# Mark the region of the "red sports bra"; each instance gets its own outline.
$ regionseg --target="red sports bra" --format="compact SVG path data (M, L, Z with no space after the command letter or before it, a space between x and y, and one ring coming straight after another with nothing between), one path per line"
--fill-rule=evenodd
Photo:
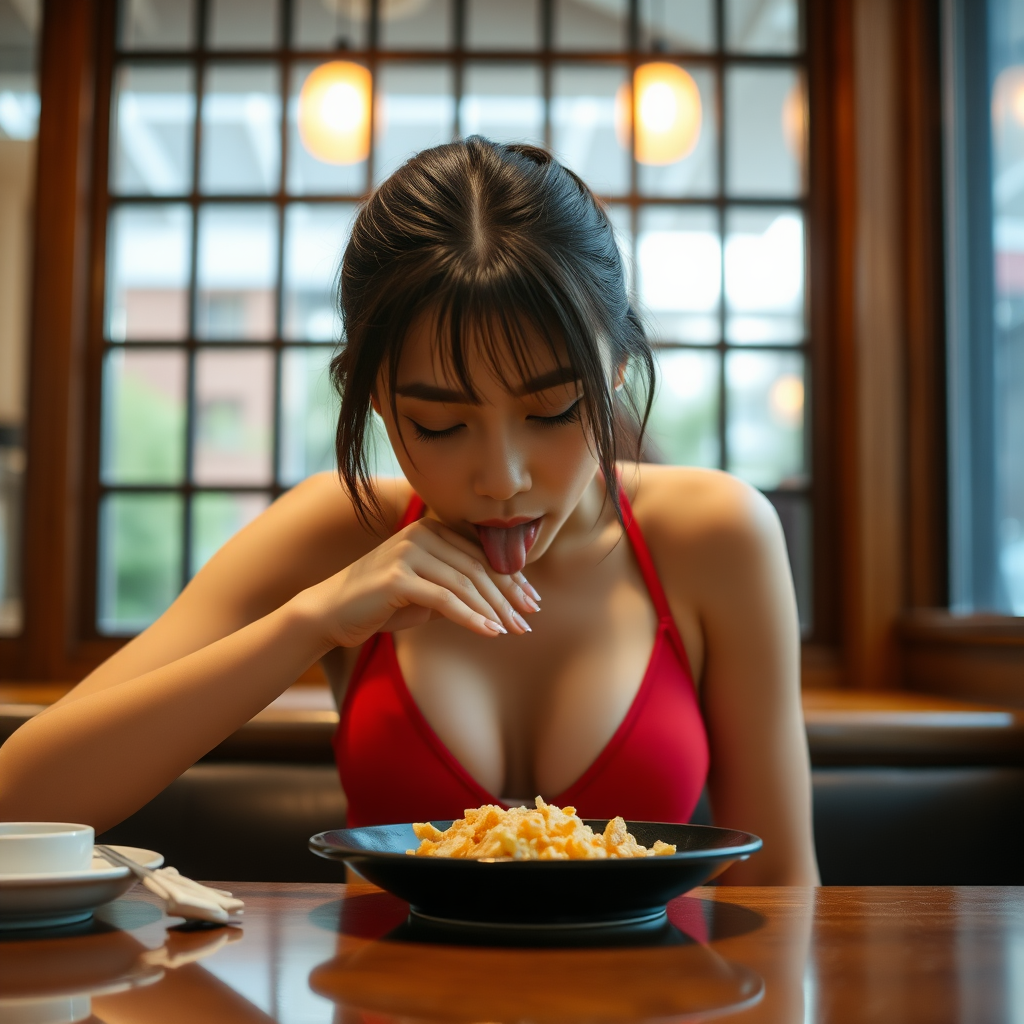
M581 817L604 818L620 815L626 819L686 823L690 818L704 785L709 767L708 741L685 649L649 552L624 492L620 492L627 534L659 619L653 650L643 680L624 719L597 758L570 787L560 794L542 794L551 804L575 806ZM409 692L398 663L391 633L378 633L365 644L352 673L333 745L348 804L348 826L461 818L466 809L486 803L502 804L473 778L438 737ZM421 517L425 503L414 494L397 530Z

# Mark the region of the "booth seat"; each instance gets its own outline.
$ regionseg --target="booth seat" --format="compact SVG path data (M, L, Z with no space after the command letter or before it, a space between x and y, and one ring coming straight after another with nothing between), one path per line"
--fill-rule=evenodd
M815 841L824 885L1024 885L1024 768L972 766L870 767L813 768ZM185 874L202 879L342 881L341 868L308 852L307 839L316 832L345 825L345 800L332 764L213 763L198 763L131 818L105 833L102 841L157 849ZM706 804L701 805L694 820L710 823Z
M974 884L1024 884L1024 712L902 692L806 691L804 709L812 761L815 839L823 883L833 885ZM108 840L160 850L183 871L197 877L278 880L326 880L340 878L339 868L307 852L309 835L345 824L345 801L330 754L329 739L337 718L324 691L292 690L137 813L105 835ZM696 823L711 823L713 815L705 797L693 817Z
M907 692L806 691L804 711L812 762L815 838L823 883L831 885L1024 885L1024 710L983 706ZM101 837L105 841L158 850L183 873L206 880L335 881L344 877L339 867L308 852L309 835L345 824L346 806L328 744L338 718L325 688L295 687L181 776L142 809ZM42 706L0 703L0 741ZM693 820L710 824L713 813L704 799ZM10 691L0 687L0 700L11 701Z

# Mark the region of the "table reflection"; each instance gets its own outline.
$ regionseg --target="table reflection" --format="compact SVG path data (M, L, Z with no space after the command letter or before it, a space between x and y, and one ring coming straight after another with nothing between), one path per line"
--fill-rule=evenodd
M464 1022L483 1021L571 1021L684 1020L750 1007L762 999L764 984L757 972L723 958L706 944L716 933L740 934L764 926L764 917L745 909L685 897L671 903L668 918L651 927L584 933L543 933L525 938L518 932L441 929L406 920L406 905L383 893L369 892L352 895L335 907L338 942L336 955L311 971L310 987L339 1005L338 1021ZM539 939L545 948L529 947Z
M667 919L639 935L617 935L609 946L594 939L538 948L497 936L440 935L409 922L407 905L367 885L243 884L233 886L247 903L244 929L183 930L162 914L151 894L139 889L98 912L94 922L69 929L0 934L0 1022L43 1024L87 1020L94 1024L264 1024L411 1024L471 1022L674 1021L735 1018L744 1024L899 1019L914 1023L946 1018L959 1006L973 1022L1023 1020L1019 969L1024 942L1024 892L1011 889L734 889L703 889L671 902Z

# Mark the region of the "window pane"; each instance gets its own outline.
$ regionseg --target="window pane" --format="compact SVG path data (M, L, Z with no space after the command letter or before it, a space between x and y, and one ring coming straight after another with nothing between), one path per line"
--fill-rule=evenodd
M283 336L290 340L315 341L334 341L340 339L341 327L337 309L336 285L343 252L356 211L354 204L290 204L286 211L285 258L283 289Z
M280 19L277 0L210 0L207 45L212 49L269 49L278 45Z
M322 0L293 0L293 12L292 45L294 49L307 50L344 51L361 49L366 45L369 4L352 4L334 0L326 3Z
M134 195L179 195L191 192L195 109L194 76L190 66L128 66L120 67L117 74L112 109L110 187L113 192Z
M804 358L800 353L776 352L731 351L726 357L728 469L761 489L804 487L807 482L803 425L804 421L805 389Z
M282 356L281 379L281 407L279 461L279 479L286 486L294 485L313 473L333 469L335 465L334 446L339 404L337 395L329 380L328 367L334 349L327 347L286 348Z
M385 63L380 65L377 83L375 173L375 182L380 183L408 158L423 149L452 140L455 127L455 108L453 74L450 65L432 64Z
M1024 102L1024 65L1013 62L997 75L992 94L992 190L994 261L993 371L989 369L995 389L995 473L994 494L995 544L1002 587L997 604L1016 615L1024 615L1024 460L1020 454L1024 443ZM1007 11L997 14L999 36L1004 36L999 57L1020 61L1020 21L1018 16L1016 33L1006 25ZM979 508L974 515L983 524L986 518Z
M727 125L726 186L728 194L781 197L798 196L803 190L803 180L805 108L802 78L795 68L731 68L726 73L726 121Z
M808 498L804 495L792 495L783 493L769 496L779 516L785 537L795 588L801 631L804 636L809 635L813 627L812 518Z
M721 463L719 435L720 355L715 351L703 351L662 349L657 353L658 367L658 389L648 426L649 440L666 463L718 468Z
M198 572L214 553L236 533L266 509L270 503L270 495L262 494L213 493L200 493L193 496L191 507L191 547L189 563L190 576Z
M466 69L464 85L465 92L460 105L460 132L463 137L479 134L498 142L521 141L544 145L544 105L540 67L532 64L489 65L471 64Z
M270 205L231 204L202 206L199 215L196 336L207 339L240 340L260 340L272 338L276 329L275 291L277 272L278 211Z
M728 212L725 251L727 320L726 335L728 340L736 344L765 342L790 343L799 342L804 337L804 231L802 214L795 210L732 209Z
M101 479L108 484L173 484L183 482L185 475L186 357L182 350L153 351L118 348L107 352L104 365L101 458Z
M306 147L298 129L298 114L302 88L308 77L320 65L309 63L295 65L292 72L288 107L288 153L287 190L293 194L321 194L362 195L366 189L367 160L344 164L327 162L316 157Z
M164 612L177 595L181 586L183 519L183 500L179 495L159 494L110 494L103 499L100 508L99 565L97 603L97 626L102 633L135 633L145 628Z
M650 196L701 196L715 194L718 190L718 140L714 80L714 72L708 69L693 66L683 69L697 87L700 104L699 134L679 158L668 163L648 164L641 161L638 167L638 180L641 193ZM658 96L651 96L654 102L651 117L657 120L659 113ZM640 97L640 116L643 117L645 109L644 98ZM638 141L637 156L641 160L642 151Z
M657 52L685 51L705 51L715 48L715 26L713 0L640 0L639 8L641 48Z
M799 11L798 0L725 0L725 16L727 49L736 52L779 54L795 53L799 48Z
M195 356L195 409L193 479L198 484L269 485L272 480L272 442L274 393L274 364L272 351L245 351L201 350Z
M628 138L621 140L616 137L616 99L628 106L623 88L628 78L625 66L566 65L555 67L553 79L552 127L552 147L558 158L582 177L593 190L602 195L619 195L629 191L629 165Z
M628 45L628 0L604 0L598 4L585 0L556 0L553 27L554 48L562 50L622 50Z
M380 6L380 35L382 49L443 49L452 45L453 18L449 0L383 0Z
M107 337L112 340L177 340L187 337L189 321L189 290L191 255L192 218L190 208L183 204L148 205L116 206L111 213L108 227L106 268L107 288L105 325Z
M523 49L539 49L541 44L539 0L467 0L466 17L467 21L466 32L467 48L472 49L496 50Z
M233 64L211 66L207 71L203 96L200 182L202 191L209 194L271 194L278 192L280 173L280 116L279 75L276 67L267 65Z
M122 0L120 7L120 44L122 48L132 50L157 49L187 49L194 44L195 14L194 0Z
M371 413L367 423L367 459L369 471L372 477L391 477L402 478L404 475L388 438L383 419L375 413Z
M655 338L661 341L717 342L720 336L721 254L716 211L709 209L683 209L667 207L647 207L640 212L637 258L640 284L640 302Z

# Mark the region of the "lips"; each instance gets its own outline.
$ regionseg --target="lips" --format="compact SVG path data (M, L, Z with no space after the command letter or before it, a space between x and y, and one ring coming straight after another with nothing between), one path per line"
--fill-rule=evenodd
M518 517L510 520L491 520L473 524L488 560L494 571L508 575L521 571L525 565L528 553L535 541L540 524L541 518Z

